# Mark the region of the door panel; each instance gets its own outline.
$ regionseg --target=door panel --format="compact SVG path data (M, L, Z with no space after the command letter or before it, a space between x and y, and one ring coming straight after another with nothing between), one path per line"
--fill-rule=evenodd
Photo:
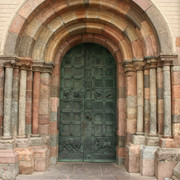
M66 55L63 60L61 68L60 109L59 155L59 161L81 161L94 162L98 161L102 162L112 162L115 160L116 132L116 66L115 61L110 53L104 48L98 45L85 43L77 46L71 49Z

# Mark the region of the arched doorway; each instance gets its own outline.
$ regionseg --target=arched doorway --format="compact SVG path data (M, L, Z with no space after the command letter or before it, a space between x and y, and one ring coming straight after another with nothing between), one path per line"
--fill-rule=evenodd
M116 158L116 63L112 55L103 47L99 45L91 43L85 43L74 47L66 54L61 64L60 87L60 118L59 141L59 161L75 161L98 162L114 162Z

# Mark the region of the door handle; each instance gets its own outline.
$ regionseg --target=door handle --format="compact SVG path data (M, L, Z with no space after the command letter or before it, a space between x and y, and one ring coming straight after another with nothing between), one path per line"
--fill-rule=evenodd
M92 117L87 115L86 118L88 119L92 119Z

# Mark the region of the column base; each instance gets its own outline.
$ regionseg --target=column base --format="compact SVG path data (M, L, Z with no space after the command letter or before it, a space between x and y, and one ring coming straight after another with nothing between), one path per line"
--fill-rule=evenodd
M142 176L154 176L155 174L154 164L155 156L155 152L158 148L159 147L151 146L144 146L144 148L143 146L141 150L140 163L140 172Z
M173 174L173 171L178 162L178 149L172 148L158 148L158 149L155 154L155 177L158 179L171 178Z
M160 141L159 145L160 143L160 147L165 148L175 148L175 144L174 139L168 138L161 138Z
M156 136L152 137L150 136L146 138L146 145L149 146L159 146L159 137Z
M16 139L16 147L19 148L28 148L30 144L29 139L27 138L20 138Z
M4 136L3 135L2 139L7 140L12 139L12 136L6 136L8 137Z
M45 148L39 147L36 147L32 148L32 149L34 153L34 170L38 172L42 172L46 171L48 167L50 164L50 151L49 149L44 147Z
M128 144L126 147L126 151L125 151L126 153L125 166L128 172L131 173L139 173L140 171L140 145Z
M31 134L31 137L39 137L41 135L37 134Z
M133 144L140 145L145 145L146 144L145 137L144 135L134 135L133 138Z
M17 138L19 139L23 139L27 137L24 135L18 135Z
M34 170L34 155L33 151L28 148L17 148L16 150L19 155L19 168L20 174L32 174Z
M0 150L0 169L1 171L0 176L0 180L1 178L4 179L15 179L16 175L17 176L19 172L19 157L18 153L13 150Z
M0 150L13 150L15 148L15 144L13 139L0 139Z
M39 137L34 136L36 137L31 137L30 140L30 144L32 147L37 146L42 146L43 145L43 141L42 137L37 136Z

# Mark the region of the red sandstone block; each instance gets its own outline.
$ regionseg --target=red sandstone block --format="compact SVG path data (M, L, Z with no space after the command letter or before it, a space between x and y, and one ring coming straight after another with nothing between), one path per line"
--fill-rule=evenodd
M137 4L145 11L150 7L153 5L149 2L151 1L145 0L132 0Z
M28 0L28 2L27 0L25 4L24 2L24 4L19 11L19 14L26 19L27 19L30 14L42 3L46 0L35 0L37 1L32 0Z
M59 81L60 75L56 75L52 76L51 82L51 86L59 86L60 82Z
M116 156L119 158L125 157L125 148L116 147Z
M172 113L175 114L180 114L180 107L179 109L180 105L180 100L178 99L174 100L172 102Z
M94 37L92 34L83 34L82 37L82 41L85 42L92 42Z
M50 134L57 134L58 130L57 129L57 122L50 122Z
M119 113L126 113L126 99L124 98L120 98L118 99L117 100L117 108Z
M175 144L174 139L165 138L161 138L159 143L160 145L160 147L167 148L175 148Z
M172 98L176 99L180 99L180 85L173 85L172 88Z
M106 46L107 48L111 53L113 55L119 50L118 46L116 44L109 40L106 41Z
M45 124L47 125L39 125L39 134L44 135L48 135L49 133L49 124Z
M174 138L175 146L176 148L180 148L180 135L175 135ZM178 126L180 127L180 125ZM180 130L180 128L178 129Z
M49 158L45 159L35 159L34 164L34 170L38 172L42 172L46 171L50 163L50 162Z
M176 85L180 85L180 72L172 72L172 84Z
M94 41L93 39L94 42L103 46L105 46L106 37L105 39L105 37L101 35L95 34L94 37Z
M39 115L39 124L41 125L45 125L49 123L49 114L44 114L46 115L41 114L43 115Z
M137 59L143 59L144 56L143 55L142 43L140 39L137 40L132 42L132 44L133 56Z
M67 47L69 48L66 50L68 50L76 45L81 43L82 41L82 36L80 34L76 34L78 35L75 35L68 40L69 46L71 47Z
M16 147L16 151L19 155L19 161L27 161L25 162L29 161L33 161L34 157L34 155L33 151L27 148L21 148L23 149L17 148Z
M0 150L0 163L5 164L13 164L18 162L19 160L19 156L17 152L10 150Z
M125 165L128 172L132 173L136 173L140 172L140 146L138 145L130 144L126 146L126 156Z
M20 34L22 30L22 27L25 22L25 20L22 16L18 15L16 15L15 18L14 18L12 23L11 24L10 29L9 27L9 32L17 34Z
M136 95L137 93L137 83L136 74L134 71L134 74L133 72L131 76L127 76L126 83L126 87L127 93L126 91L127 95Z
M50 150L49 149L44 147L44 148L39 147L37 148L33 148L34 156L34 158L39 159L45 159L49 158L50 152Z
M58 155L58 146L54 147L51 147L50 150L50 157L57 157Z
M78 8L75 12L76 16L78 20L86 18L86 13L85 9L82 9Z
M171 178L173 174L173 170L174 168L177 164L177 162L171 161L159 161L155 163L155 177L159 180L164 180L164 178Z
M131 133L135 133L136 132L137 120L135 119L127 119L127 132Z
M146 99L150 99L150 88L144 88L144 98Z
M115 5L115 9L119 12L125 15L126 15L131 8L129 4L127 2L123 1L117 1L117 4Z
M158 113L158 131L160 135L163 135L164 127L164 114L162 113Z
M27 161L29 162L25 161L20 161L19 164L19 173L22 174L32 174L34 170L34 160L32 161Z
M32 91L32 80L27 80L26 90L28 90Z
M58 13L59 15L59 11L60 13L63 9L67 8L67 4L68 6L67 1L68 0L63 0L59 1L56 1L50 4L50 6L54 9L55 13Z
M46 23L52 19L55 15L54 13L55 13L53 8L49 6L46 7L41 11L40 12L37 16L37 18L40 22L45 23Z
M120 63L122 63L123 62L122 55L120 51L121 50L119 50L115 52L114 56L117 64ZM121 71L120 68L118 72L121 73L125 72L123 71L125 70ZM118 47L118 49L119 49L119 48Z
M154 168L154 159L140 159L140 171L143 177L144 176L154 176L155 173Z

